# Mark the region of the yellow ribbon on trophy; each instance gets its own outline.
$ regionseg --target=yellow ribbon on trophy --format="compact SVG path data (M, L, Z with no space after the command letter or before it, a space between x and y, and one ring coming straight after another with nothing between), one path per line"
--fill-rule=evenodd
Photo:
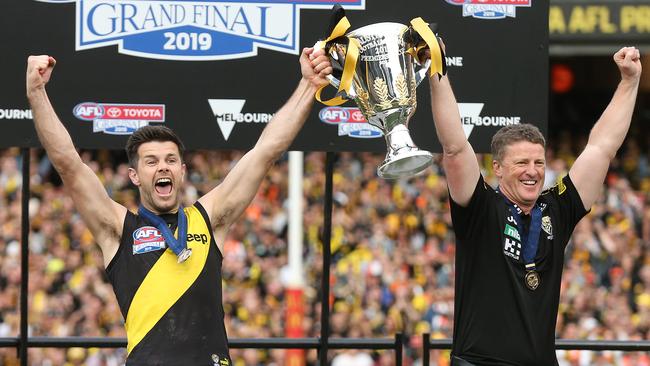
M409 51L414 58L418 59L418 52L422 49L428 46L430 51L431 58L430 77L437 73L441 76L446 73L446 66L444 58L444 54L436 36L426 22L420 17L411 20L410 24L413 28L420 36L424 40L425 44L415 45L417 46Z
M314 97L320 102L328 106L337 106L346 102L347 100L341 96L345 91L345 95L349 95L350 90L359 54L360 45L356 39L346 37L348 42L343 71L339 85L337 95L331 99L323 101L321 98L321 93L324 88L327 87L327 84L319 88ZM344 15L334 28L330 35L324 40L318 41L317 46L324 49L329 41L345 36L345 32L349 29L350 23ZM329 52L326 48L326 53Z

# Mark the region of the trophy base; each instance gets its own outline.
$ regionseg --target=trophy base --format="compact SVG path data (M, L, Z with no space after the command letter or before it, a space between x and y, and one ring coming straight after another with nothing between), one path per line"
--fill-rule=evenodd
M377 171L378 176L385 179L396 179L414 176L421 172L433 163L433 156L430 152L421 150L413 150L411 151L402 153L385 160L378 168Z

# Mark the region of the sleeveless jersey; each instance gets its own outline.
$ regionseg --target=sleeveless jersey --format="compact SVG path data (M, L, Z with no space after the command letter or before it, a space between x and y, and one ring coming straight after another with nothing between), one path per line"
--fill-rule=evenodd
M187 238L187 247L192 249L192 255L184 263L177 263L177 257L167 246L161 233L138 215L127 212L119 248L106 270L115 292L122 314L126 320L127 343L127 366L149 365L172 366L198 365L215 366L231 366L229 356L222 301L222 283L221 268L223 257L213 238L209 218L204 208L198 203L184 209L188 221ZM177 215L160 215L176 234Z

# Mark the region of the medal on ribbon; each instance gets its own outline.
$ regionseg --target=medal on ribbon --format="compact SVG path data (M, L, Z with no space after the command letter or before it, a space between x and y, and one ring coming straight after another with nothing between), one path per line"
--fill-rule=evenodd
M529 229L527 233L524 232L523 221L521 217L521 210L516 205L506 198L500 190L497 190L503 197L516 223L523 247L523 259L525 264L526 272L524 276L524 282L527 288L532 291L536 290L541 282L541 277L539 273L536 269L535 256L537 252L542 223L542 205L536 204L531 211L531 220Z
M540 283L540 278L539 274L535 269L535 264L531 263L526 265L526 266L525 283L528 289L532 290L536 290Z
M187 260L190 256L192 252L190 248L187 248L187 219L182 206L179 207L178 212L178 225L177 223L178 240L174 235L164 220L142 205L140 205L138 209L138 214L149 224L155 227L160 231L169 247L177 256L178 263L181 263Z

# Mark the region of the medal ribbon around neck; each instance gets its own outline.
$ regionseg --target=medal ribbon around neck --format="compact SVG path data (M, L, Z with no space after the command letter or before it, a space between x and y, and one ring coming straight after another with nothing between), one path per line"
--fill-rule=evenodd
M499 190L497 189L498 193L503 197L513 217L514 217L523 247L523 258L527 270L535 271L535 257L537 252L542 223L542 209L540 205L536 204L531 211L531 221L528 232L524 233L523 221L520 214L521 210L512 202Z
M138 214L149 224L155 227L160 231L171 250L177 255L179 263L184 262L192 251L186 247L188 222L182 204L178 209L178 239L175 238L173 233L170 229L165 221L153 212L147 209L141 204L138 209Z

